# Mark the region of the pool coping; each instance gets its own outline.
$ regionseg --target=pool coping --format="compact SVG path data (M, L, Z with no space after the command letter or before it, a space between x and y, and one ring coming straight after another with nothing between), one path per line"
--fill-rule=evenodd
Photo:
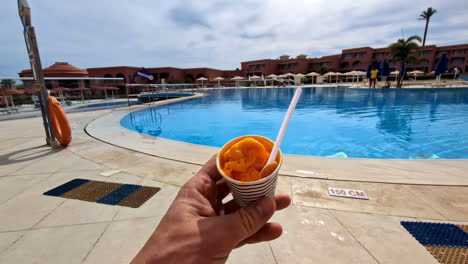
M468 186L468 164L467 159L412 160L400 159L335 158L295 155L285 154L283 166L280 171L280 175L294 177L332 180L408 184ZM218 152L220 148L194 144L142 134L120 126L120 120L129 113L150 107L167 105L178 102L207 96L207 94L198 94L192 96L155 102L149 106L146 104L116 109L110 113L105 114L88 123L85 128L86 133L96 139L112 145L169 160L198 165L202 165L210 158Z

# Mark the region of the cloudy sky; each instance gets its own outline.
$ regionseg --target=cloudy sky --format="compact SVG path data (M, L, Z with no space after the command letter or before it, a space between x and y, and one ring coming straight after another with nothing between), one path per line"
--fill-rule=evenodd
M228 70L240 67L241 61L278 57L283 54L293 55L306 54L313 57L340 53L341 49L363 46L384 47L399 38L416 34L423 35L424 22L417 19L421 11L431 6L439 11L431 20L427 44L446 45L468 43L468 1L453 0L437 1L415 0L370 1L318 0L175 0L169 1L129 0L29 0L32 11L33 25L36 29L43 65L47 67L57 61L66 61L81 68L125 65L151 67L167 66L178 67L210 67ZM16 0L3 0L1 4L0 29L0 77L15 76L23 69L29 68L22 31L22 26L18 16Z

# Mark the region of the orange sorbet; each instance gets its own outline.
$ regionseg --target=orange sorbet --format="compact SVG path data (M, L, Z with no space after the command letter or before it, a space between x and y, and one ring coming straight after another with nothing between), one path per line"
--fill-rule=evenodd
M222 169L225 174L231 178L240 181L246 181L244 182L255 181L261 179L260 172L265 165L269 157L270 153L261 142L251 137L247 137L233 145L222 154L222 157L224 161L224 165Z

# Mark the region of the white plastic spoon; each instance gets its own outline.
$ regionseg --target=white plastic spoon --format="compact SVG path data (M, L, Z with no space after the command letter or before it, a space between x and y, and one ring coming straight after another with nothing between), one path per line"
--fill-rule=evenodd
M277 165L276 158L277 154L290 120L297 104L302 92L302 90L299 86L296 90L290 104L280 129L273 147L268 160L266 164L260 173L261 178L268 176L276 169Z

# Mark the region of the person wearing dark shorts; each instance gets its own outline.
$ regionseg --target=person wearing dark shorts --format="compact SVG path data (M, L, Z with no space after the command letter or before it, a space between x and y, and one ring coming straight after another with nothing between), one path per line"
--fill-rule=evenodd
M369 86L370 84L369 88L375 88L376 84L376 81L378 76L379 70L378 70L373 67L371 71L370 81Z

